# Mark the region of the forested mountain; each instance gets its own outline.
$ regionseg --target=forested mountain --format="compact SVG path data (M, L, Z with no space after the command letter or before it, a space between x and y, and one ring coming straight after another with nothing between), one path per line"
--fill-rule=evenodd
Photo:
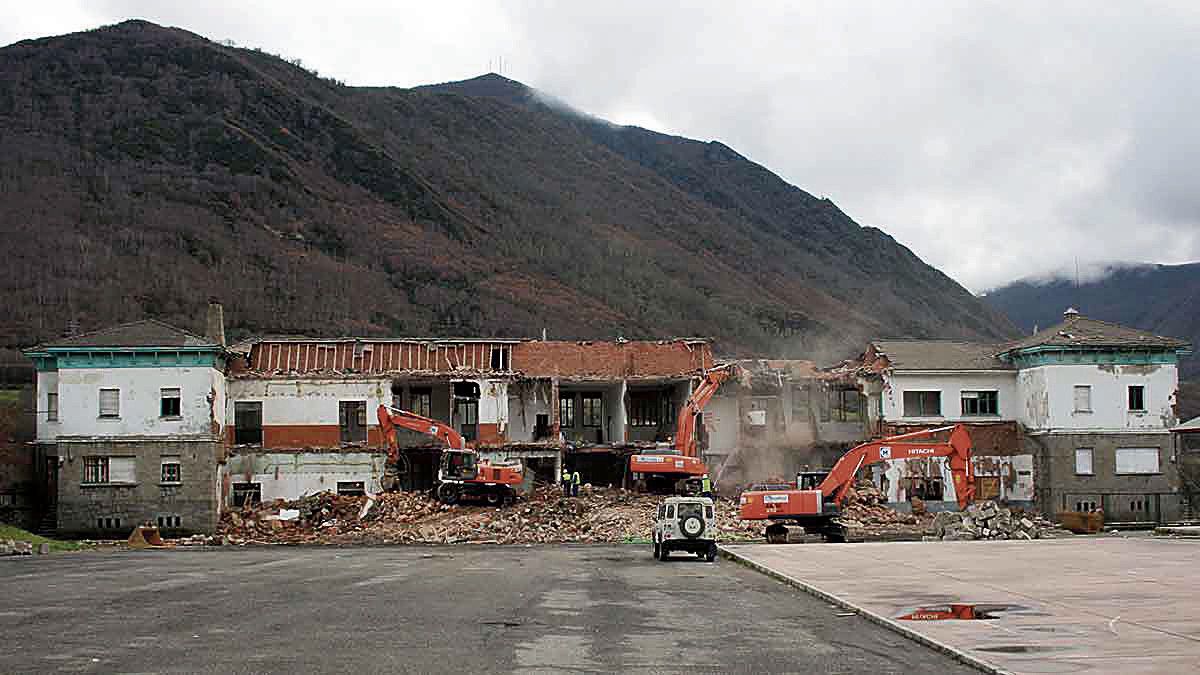
M263 52L219 44L179 29L132 21L92 31L17 43L0 50L0 228L6 251L0 279L8 311L0 318L0 334L9 348L56 336L74 319L84 329L150 316L198 330L204 303L212 296L225 303L230 333L279 332L311 334L535 336L544 328L555 338L713 336L722 353L828 356L851 353L872 335L1006 338L1015 332L1007 320L878 229L859 226L829 201L815 198L717 142L706 143L603 122L546 102L521 84L491 74L464 82L411 89L345 86Z
M1145 330L1161 335L1190 340L1195 345L1200 345L1200 264L1168 265L1123 263L1108 265L1100 277L1090 279L1078 284L1072 279L1022 280L988 292L983 300L1005 314L1027 334L1036 327L1046 328L1059 322L1067 307L1074 307L1087 316ZM1200 374L1200 361L1189 357L1180 364L1183 374L1190 379Z

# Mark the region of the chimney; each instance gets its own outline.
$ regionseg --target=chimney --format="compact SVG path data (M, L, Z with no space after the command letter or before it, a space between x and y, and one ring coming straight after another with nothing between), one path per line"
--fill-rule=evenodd
M205 331L205 336L222 347L226 347L226 342L224 328L223 307L215 298L211 298L208 304Z

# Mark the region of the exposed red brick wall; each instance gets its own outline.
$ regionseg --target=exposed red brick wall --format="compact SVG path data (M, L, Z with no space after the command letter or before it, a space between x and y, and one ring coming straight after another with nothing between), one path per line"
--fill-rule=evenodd
M340 427L336 425L263 425L263 449L326 448L337 448L341 446ZM384 443L378 426L368 426L367 445L371 447L379 447Z
M362 349L356 354L355 341L335 342L268 342L255 343L251 350L248 367L250 371L261 372L303 373L336 371L341 372L378 373L409 371L430 372L491 371L492 348L508 350L515 345L483 342L474 343L392 342L361 342ZM239 367L234 373L245 371Z
M712 367L713 361L711 348L707 343L678 341L660 342L580 342L548 341L544 342L524 342L513 346L513 368L529 376L542 377L600 377L618 379L629 377L678 376L693 373L702 368Z
M500 432L498 424L492 423L479 423L477 426L477 442L483 444L497 444L505 442L507 439Z

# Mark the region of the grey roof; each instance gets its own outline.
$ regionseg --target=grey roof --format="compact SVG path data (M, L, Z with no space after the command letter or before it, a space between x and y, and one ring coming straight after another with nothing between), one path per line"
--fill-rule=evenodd
M101 347L221 347L211 339L191 333L154 319L147 319L68 337L58 340L41 344L37 348L45 349L78 347L82 348Z
M876 354L886 358L890 367L895 370L1012 370L1013 366L1000 361L995 355L999 350L999 346L994 344L947 340L878 340L873 342Z
M1076 313L1067 313L1063 322L1026 338L1003 345L1001 349L1004 353L1043 346L1093 348L1113 347L1118 348L1149 348L1174 350L1189 348L1191 344L1184 340L1156 335L1148 332L1086 317Z
M1200 433L1200 417L1195 417L1180 424L1172 428L1171 431L1179 433Z

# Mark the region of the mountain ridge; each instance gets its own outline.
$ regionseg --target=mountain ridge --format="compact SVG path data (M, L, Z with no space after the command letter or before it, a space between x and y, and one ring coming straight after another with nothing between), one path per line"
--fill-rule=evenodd
M827 200L819 200L722 144L675 137L563 110L521 83L494 76L408 89L346 86L264 53L214 43L192 33L136 20L88 32L16 43L0 50L0 74L16 85L0 92L0 173L11 185L0 205L0 226L14 248L0 282L16 308L0 325L12 348L55 336L72 317L89 327L153 316L192 328L209 296L225 302L232 335L260 332L530 336L546 328L556 337L571 339L708 335L728 354L848 354L869 337L885 334L987 338L1010 337L1012 325L881 230L861 227Z

